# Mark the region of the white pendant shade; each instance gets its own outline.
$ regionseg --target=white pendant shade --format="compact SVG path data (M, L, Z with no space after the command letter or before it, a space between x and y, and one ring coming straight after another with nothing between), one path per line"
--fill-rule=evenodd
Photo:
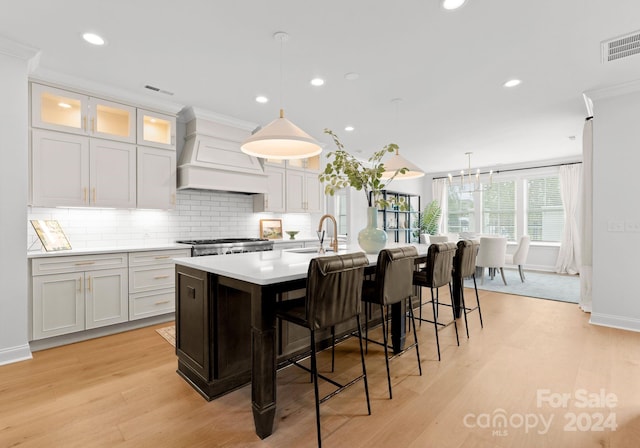
M424 171L417 166L401 156L397 153L387 161L384 162L385 171L383 172L382 179L390 179L396 171L403 168L407 168L408 170L405 174L399 173L393 180L401 180L418 178L425 175Z
M286 160L284 159L298 159L311 157L320 154L322 150L321 144L315 139L284 117L284 111L280 109L280 118L273 121L257 132L245 140L241 147L242 151L249 155L262 158Z

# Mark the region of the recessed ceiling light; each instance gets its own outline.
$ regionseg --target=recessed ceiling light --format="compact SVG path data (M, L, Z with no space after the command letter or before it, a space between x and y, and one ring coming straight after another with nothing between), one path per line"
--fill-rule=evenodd
M459 8L465 4L466 0L443 0L442 5L444 9L450 10L454 10Z
M345 129L345 131L350 132L354 131L355 128L352 126L347 126L343 129Z
M513 79L508 81L503 84L504 87L514 87L520 85L522 81L518 79Z
M59 105L58 106L62 108L67 109L71 108L72 106L67 103L61 102L57 104Z
M267 97L263 96L257 96L255 99L256 102L261 103L263 104L268 102L270 100Z
M320 78L315 78L310 81L310 83L314 86L320 86L324 85L325 82L324 79Z
M100 36L94 33L84 33L82 36L85 41L94 45L101 46L105 44L105 40Z
M346 80L353 81L358 79L359 78L359 74L354 72L349 72L351 73L346 73L344 76Z

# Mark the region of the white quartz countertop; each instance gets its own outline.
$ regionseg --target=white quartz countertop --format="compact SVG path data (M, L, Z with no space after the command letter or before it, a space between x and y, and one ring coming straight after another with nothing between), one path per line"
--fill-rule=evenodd
M220 256L216 255L188 258L174 258L176 264L260 285L267 285L305 278L307 274L310 259L320 256L316 251L310 251L300 252L300 249L284 249L280 250L276 249L271 251L231 254ZM360 246L354 245L338 251L338 254L361 252ZM427 244L409 244L417 248L420 255L425 255L429 249ZM367 254L370 265L375 265L377 261L377 254ZM408 244L391 243L386 247L402 247L410 245ZM333 252L327 252L325 256L333 255Z
M168 244L149 246L124 246L93 248L82 248L67 250L47 252L43 250L35 251L27 251L27 257L30 258L52 257L65 256L90 255L110 253L129 252L164 250L185 249L190 249L192 245L173 243L168 243Z

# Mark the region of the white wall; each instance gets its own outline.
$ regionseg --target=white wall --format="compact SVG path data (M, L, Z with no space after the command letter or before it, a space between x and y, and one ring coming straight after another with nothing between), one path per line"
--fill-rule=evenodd
M0 111L0 199L0 364L32 358L28 343L27 262L24 244L26 237L26 215L28 159L28 115L27 60L35 54L32 50L0 37L0 96L2 103Z
M593 301L591 323L640 331L640 301L638 290L633 281L640 265L635 247L640 244L640 232L625 231L621 232L608 231L609 223L640 223L640 208L637 197L640 190L637 185L639 177L640 155L640 82L619 89L614 88L590 94L594 101L593 146Z

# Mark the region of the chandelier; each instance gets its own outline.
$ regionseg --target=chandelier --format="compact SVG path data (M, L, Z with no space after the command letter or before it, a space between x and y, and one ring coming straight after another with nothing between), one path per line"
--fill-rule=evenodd
M480 172L478 168L473 175L471 165L471 156L472 152L466 152L465 154L468 159L468 168L465 174L465 170L461 170L459 175L460 181L454 181L453 177L449 172L448 177L450 186L460 186L461 189L466 192L479 192L489 190L492 186L493 169L489 171L488 183L483 182L481 178L481 174L487 174Z

